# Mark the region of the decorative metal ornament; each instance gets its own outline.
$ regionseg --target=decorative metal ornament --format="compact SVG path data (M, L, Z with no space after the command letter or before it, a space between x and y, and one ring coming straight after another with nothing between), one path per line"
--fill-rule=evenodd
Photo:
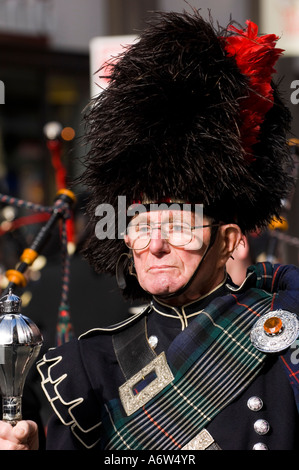
M158 339L157 336L153 335L151 335L148 340L149 343L152 348L155 349L158 343Z
M18 421L22 419L22 398L24 383L30 368L36 359L40 350L42 343L42 337L38 328L29 318L20 314L21 304L21 299L10 291L8 295L6 295L0 299L0 309L1 313L0 320L0 392L2 396L2 402L3 420L15 425Z
M253 450L268 450L268 446L265 444L261 442L259 442L255 444L254 443Z
M119 396L127 416L129 416L139 409L147 403L169 384L175 379L167 363L166 357L164 352L163 352L152 361L139 372L126 381L123 385L119 387ZM151 372L155 372L156 378L142 389L139 393L135 394L134 391L134 387L148 376Z
M296 314L283 310L275 310L277 311L272 311L264 315L256 322L251 331L250 336L252 344L259 350L266 353L276 353L286 349L299 337L299 320Z
M252 411L259 411L262 409L263 405L263 403L262 399L256 396L253 396L248 399L247 404L248 408Z
M263 419L258 419L254 424L254 429L256 433L260 435L264 435L268 433L270 429L270 425L269 425L268 421L267 421Z
M199 434L194 437L191 441L182 448L182 450L186 450L190 451L197 450L205 450L209 447L214 443L214 439L209 432L205 429L203 429Z

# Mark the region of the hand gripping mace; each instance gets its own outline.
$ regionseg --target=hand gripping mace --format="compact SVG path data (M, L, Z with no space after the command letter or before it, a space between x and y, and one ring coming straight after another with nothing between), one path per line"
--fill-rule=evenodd
M22 399L23 389L26 377L31 367L35 361L39 353L43 340L42 336L37 326L28 317L21 315L21 299L13 293L13 289L18 286L24 287L27 282L24 274L28 267L32 264L47 241L56 222L65 215L76 199L73 193L66 189L62 189L57 194L56 201L53 207L52 214L47 222L38 233L30 248L25 249L20 258L20 265L14 270L9 270L5 273L9 281L7 291L9 292L0 299L0 391L2 397L2 408L3 420L9 422L12 426L22 419Z

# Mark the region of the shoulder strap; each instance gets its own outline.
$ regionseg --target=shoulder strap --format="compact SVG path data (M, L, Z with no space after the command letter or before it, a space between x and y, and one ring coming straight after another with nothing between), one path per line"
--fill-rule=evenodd
M127 328L113 335L112 340L115 353L120 367L126 380L130 379L134 375L146 366L153 360L156 358L156 354L150 346L147 339L146 330L146 318L143 316L129 328Z

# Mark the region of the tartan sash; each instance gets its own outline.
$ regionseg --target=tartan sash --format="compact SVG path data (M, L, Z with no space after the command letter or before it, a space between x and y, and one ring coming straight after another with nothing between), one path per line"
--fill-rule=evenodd
M193 320L189 326L176 337L166 353L168 363L174 375L174 380L154 398L131 416L126 416L119 400L114 400L106 404L106 413L102 422L104 431L105 449L123 450L128 449L167 450L181 449L197 435L219 412L239 395L259 373L267 356L255 349L250 340L249 332L258 317L270 310L273 295L261 289L252 288L243 293L234 293L215 299Z

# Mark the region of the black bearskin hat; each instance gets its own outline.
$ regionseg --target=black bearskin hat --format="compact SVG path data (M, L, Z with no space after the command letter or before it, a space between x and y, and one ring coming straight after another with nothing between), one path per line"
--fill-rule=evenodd
M291 162L286 138L290 123L290 113L280 99L276 85L272 82L273 66L282 50L275 48L276 36L268 35L259 40L256 25L247 21L247 31L231 26L217 32L212 22L203 19L197 10L192 13L160 13L140 36L139 40L128 48L114 61L109 64L109 85L90 104L85 116L87 124L86 139L90 149L86 157L82 180L90 193L89 212L90 222L93 232L85 248L85 254L97 271L115 274L116 264L121 254L128 250L121 238L98 240L94 230L99 218L95 214L97 206L104 203L113 205L117 213L118 196L126 196L127 207L134 201L148 200L155 202L171 199L203 204L205 213L218 221L238 223L244 233L264 226L279 214L283 198L287 196L291 186L290 167ZM131 280L124 293L130 296L138 296L137 281Z

